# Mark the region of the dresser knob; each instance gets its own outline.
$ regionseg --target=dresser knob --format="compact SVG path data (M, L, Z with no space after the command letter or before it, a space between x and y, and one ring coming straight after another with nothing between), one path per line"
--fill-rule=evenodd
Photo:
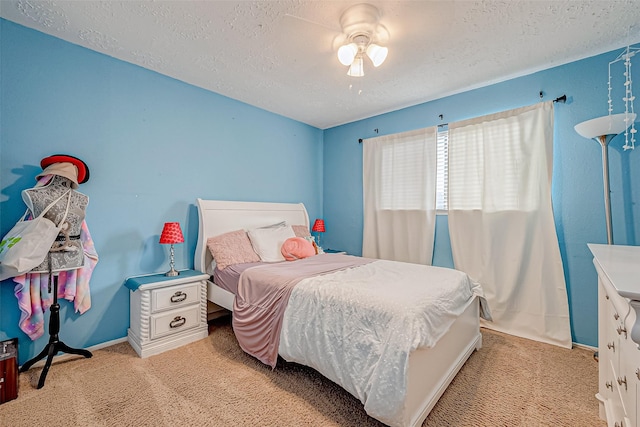
M619 335L623 334L623 332L626 339L627 335L627 331L625 327L621 325L619 326L618 326L616 330Z
M186 318L180 316L176 316L169 324L170 328L177 328L183 326L186 322Z
M623 379L619 377L617 379L618 384L620 385L624 384L625 388L626 391L627 389L627 380L625 375Z
M613 390L613 385L611 381L607 381L606 384L605 382L606 388L608 388L612 390Z
M615 320L618 320L620 316L619 315L616 311L613 316Z
M624 425L622 421L618 422L617 421L614 423L614 427L624 427Z
M170 299L172 303L175 303L183 301L187 298L187 294L181 291L178 291L173 294Z
M612 349L614 353L615 351L615 342L611 342L607 344L607 346L611 351Z
M636 372L635 372L638 379L640 380L640 368L636 369Z

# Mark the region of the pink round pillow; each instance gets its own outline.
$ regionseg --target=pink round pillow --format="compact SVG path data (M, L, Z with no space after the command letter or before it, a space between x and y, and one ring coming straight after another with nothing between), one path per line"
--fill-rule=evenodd
M315 249L312 243L304 238L300 237L294 237L286 239L281 248L281 252L284 257L287 261L292 261L316 255Z

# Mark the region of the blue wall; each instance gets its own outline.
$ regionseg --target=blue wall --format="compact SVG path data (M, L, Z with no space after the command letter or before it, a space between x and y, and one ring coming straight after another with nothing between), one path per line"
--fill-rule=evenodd
M553 202L556 226L567 282L573 338L574 342L597 346L597 277L587 243L606 243L606 230L604 214L601 149L597 142L583 138L574 131L574 124L607 114L607 92L608 64L620 54L622 49L519 78L326 130L324 134L324 214L328 229L324 239L327 247L343 249L355 254L361 254L363 217L362 196L362 146L357 139L399 132L456 121L540 102L539 92L543 90L544 100L551 100L565 93L568 97L567 104L555 103ZM619 136L611 142L609 151L614 237L615 244L637 245L640 241L640 227L635 225L640 217L640 143L634 151L621 152L625 136ZM438 216L437 221L434 265L453 267L446 216ZM621 100L624 81L622 64L612 66L614 113L625 112ZM634 81L640 81L640 69L634 67Z
M86 347L124 337L129 323L129 293L122 283L128 276L168 270L168 247L158 244L159 234L165 221L180 221L186 242L176 246L176 269L193 268L198 222L195 200L199 197L207 199L304 202L311 218L322 217L322 131L300 123L195 87L0 19L1 91L0 126L0 233L5 234L25 210L20 191L34 186L41 159L55 153L71 154L84 160L90 167L90 180L77 189L90 197L86 219L99 255L99 261L91 280L92 308L81 316L73 313L73 306L66 301L61 303L61 340L73 347ZM33 342L17 328L19 313L11 279L0 283L0 338L19 337L21 364L36 354L47 344L48 335Z

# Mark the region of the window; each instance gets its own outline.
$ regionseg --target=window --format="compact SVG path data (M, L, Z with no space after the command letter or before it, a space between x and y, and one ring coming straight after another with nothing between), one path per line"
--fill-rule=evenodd
M445 213L448 209L448 128L445 126L439 126L437 133L437 149L436 194L436 210L440 213Z
M519 140L529 138L530 129L517 122L518 117L512 117L459 127L452 130L449 137L455 142L448 148L449 159L448 186L454 191L449 191L447 203L450 208L456 210L481 210L485 212L527 211L537 210L540 203L540 194L537 190L541 176L546 176L547 165L544 158L532 157L533 149L530 144L520 144Z
M382 196L382 206L386 209L419 209L421 205L420 201L423 197L424 185L426 179L421 160L424 155L424 143L420 140L407 140L400 144L384 147L383 151L381 188ZM436 169L436 210L440 213L446 213L448 209L448 130L446 126L438 126L436 147L437 164Z
M398 210L419 210L424 209L427 178L428 173L425 169L428 148L423 136L415 136L414 132L397 137L398 141L385 144L381 147L380 174L380 205L381 209Z

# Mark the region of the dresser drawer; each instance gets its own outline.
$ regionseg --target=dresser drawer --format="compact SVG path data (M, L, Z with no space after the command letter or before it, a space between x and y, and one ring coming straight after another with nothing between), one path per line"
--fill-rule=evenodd
M200 305L199 304L178 309L158 314L152 315L150 321L150 339L153 340L160 337L184 331L199 325L200 319Z
M179 286L173 286L151 290L151 311L152 313L189 305L200 301L200 292L201 286L200 281Z

